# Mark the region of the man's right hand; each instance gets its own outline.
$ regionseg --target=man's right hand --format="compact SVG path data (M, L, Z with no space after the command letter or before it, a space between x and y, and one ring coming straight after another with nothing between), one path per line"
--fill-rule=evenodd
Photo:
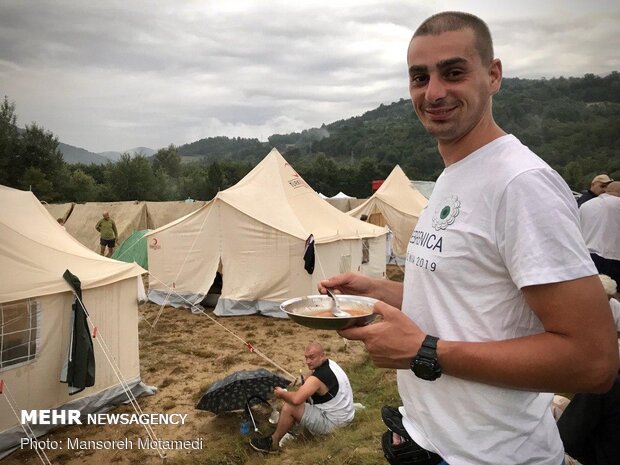
M396 308L400 309L402 305L403 288L402 283L393 281L383 278L374 278L357 273L349 272L343 274L337 275L321 281L318 284L318 291L322 294L326 294L326 288L334 289L336 293L343 294L370 297L383 301Z
M343 274L337 275L321 281L318 284L318 291L322 294L326 294L326 289L334 289L337 293L351 295L357 295L377 298L373 295L376 291L374 284L373 279L367 276L350 272L348 272Z

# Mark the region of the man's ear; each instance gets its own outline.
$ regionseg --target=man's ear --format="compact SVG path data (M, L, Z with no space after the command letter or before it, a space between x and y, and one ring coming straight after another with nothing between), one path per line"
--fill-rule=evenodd
M500 59L496 58L497 59L493 59L489 66L488 70L489 76L489 81L492 95L494 95L500 90L502 77L502 64Z

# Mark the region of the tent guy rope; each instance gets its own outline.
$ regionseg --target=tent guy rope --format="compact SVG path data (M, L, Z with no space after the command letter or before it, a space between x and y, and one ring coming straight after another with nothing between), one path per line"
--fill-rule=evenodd
M291 380L296 380L296 376L291 373L261 351L252 344L236 334L231 330L211 316L206 313L200 306L191 302L171 288L149 272L150 275L170 289L169 295L172 293L186 302L191 305L191 311L195 313L200 313L208 318L217 325L222 328L234 337L243 343L249 351L258 355L280 370L291 378ZM157 317L151 328L154 328L161 313L161 308Z
M124 377L123 376L119 366L110 351L108 346L97 327L91 318L88 312L84 312L88 321L93 328L93 339L97 340L98 343L108 363L113 371L136 414L141 415L143 412ZM143 426L151 440L156 444L158 444L158 438L150 424L143 422ZM155 448L162 460L165 460L167 455L161 447L157 446ZM73 295L80 303L85 310L86 308L77 294L73 290Z
M19 423L27 438L32 441L36 440L36 436L29 423L21 424L21 419L17 412L19 410L18 405L11 393L6 382L4 380L0 380L0 395L4 394L4 397ZM51 462L43 449L38 447L33 447L38 457L44 465L51 465Z

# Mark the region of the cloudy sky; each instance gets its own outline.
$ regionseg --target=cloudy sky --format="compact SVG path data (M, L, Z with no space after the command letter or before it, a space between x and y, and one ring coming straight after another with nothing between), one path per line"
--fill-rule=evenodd
M171 144L180 145L210 136L255 137L265 141L270 134L298 131L354 116L408 96L405 54L413 30L429 15L446 9L467 11L485 18L494 36L496 55L504 61L504 76L528 78L582 76L586 73L605 75L620 68L620 2L613 0L524 0L507 2L452 0L296 0L200 0L166 1L0 0L0 98L5 94L16 106L19 127L34 122L57 135L60 141L96 152L145 146L156 149Z

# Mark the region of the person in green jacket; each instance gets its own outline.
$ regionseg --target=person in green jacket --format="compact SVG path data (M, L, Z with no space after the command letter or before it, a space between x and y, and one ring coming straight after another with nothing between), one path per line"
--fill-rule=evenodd
M104 211L102 216L104 217L96 224L96 230L100 232L100 254L104 255L106 247L108 248L108 252L107 257L111 257L114 251L116 241L118 237L117 229L114 220L110 218L108 211Z

